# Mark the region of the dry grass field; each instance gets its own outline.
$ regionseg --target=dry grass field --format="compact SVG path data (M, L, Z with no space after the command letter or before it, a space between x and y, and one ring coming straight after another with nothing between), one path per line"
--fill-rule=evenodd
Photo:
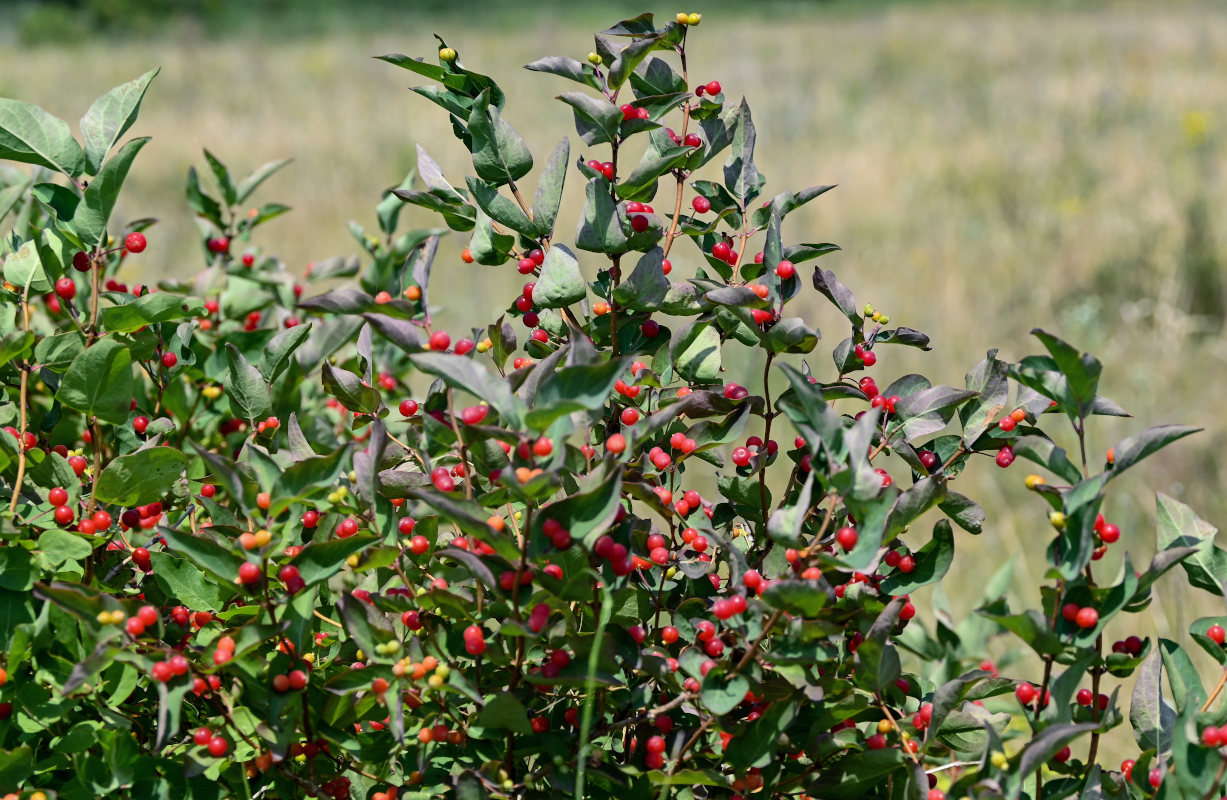
M932 334L934 352L883 352L878 378L918 369L955 385L989 345L1013 359L1034 351L1031 326L1047 328L1101 356L1105 366L1102 390L1137 416L1095 425L1091 438L1095 456L1139 426L1168 422L1198 423L1208 431L1173 448L1121 483L1107 506L1136 562L1149 558L1155 544L1152 485L1189 503L1213 523L1227 522L1227 472L1219 455L1227 445L1222 399L1227 393L1227 341L1223 336L1225 236L1223 154L1227 136L1227 9L1213 3L903 4L828 11L801 5L751 18L708 13L692 42L692 76L722 82L729 96L748 96L759 131L758 161L773 191L834 182L841 186L789 219L785 241L832 241L845 249L824 260L856 293L900 322ZM156 65L162 66L134 132L155 137L138 161L120 215L159 217L147 254L132 264L143 280L192 272L201 259L181 189L186 171L206 146L239 171L288 155L296 163L267 184L263 197L290 203L295 211L265 227L257 243L299 270L310 260L357 251L345 227L350 218L373 227L373 205L411 166L419 143L459 182L468 159L437 108L406 91L416 77L370 57L389 52L432 54L436 30L458 49L467 66L499 77L509 97L508 116L542 161L559 137L571 134L570 112L552 97L571 88L560 79L517 69L543 54L586 54L592 29L613 19L560 9L509 27L482 18L475 4L472 16L403 17L379 30L284 38L242 34L217 39L180 31L171 39L107 40L31 48L0 41L0 95L28 99L75 120L95 95ZM982 537L960 539L960 556L945 588L957 614L967 611L987 573L1008 556L1020 556L1014 588L1034 599L1039 550L1049 534L1040 505L1022 489L1023 461L1005 474L985 460L962 491L1013 514L993 517ZM466 268L457 257L465 242L453 235L441 251L436 294L452 324L498 314L521 283L514 269ZM1178 570L1157 594L1154 633L1181 638L1190 619L1223 611L1211 597L1187 588ZM814 294L805 310L834 332L837 320ZM682 247L673 261L684 276L697 254ZM817 353L810 361L825 369L829 357ZM559 227L572 230L574 209Z

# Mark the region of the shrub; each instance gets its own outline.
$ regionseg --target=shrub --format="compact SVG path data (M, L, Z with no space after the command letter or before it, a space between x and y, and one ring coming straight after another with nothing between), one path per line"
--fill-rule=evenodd
M119 283L125 263L158 258L144 219L122 227L109 219L142 137L111 151L134 122L153 72L106 94L85 115L79 144L65 124L25 102L0 101L0 157L36 166L35 178L8 171L0 209L12 216L0 324L0 369L5 382L0 461L10 502L0 530L0 789L25 797L738 797L1214 797L1223 790L1225 718L1179 643L1130 638L1110 644L1102 632L1117 615L1145 611L1155 580L1179 563L1194 586L1220 596L1227 567L1210 528L1179 502L1158 497L1158 556L1138 572L1126 557L1115 579L1096 563L1126 535L1099 513L1105 492L1118 475L1194 428L1149 427L1092 460L1085 430L1096 415L1125 413L1097 392L1100 362L1045 331L1034 331L1043 352L1011 364L991 350L957 388L911 373L876 385L894 347L930 348L927 336L859 303L832 271L801 266L839 249L828 243L784 244L784 219L831 186L764 196L750 106L690 80L685 47L701 18L684 14L662 26L644 14L602 32L586 62L554 56L528 66L580 85L563 94L586 152L574 160L565 139L538 170L531 204L520 189L535 160L503 115L504 93L440 39L437 63L392 54L383 59L436 82L415 92L444 108L477 173L456 188L423 150L416 171L377 205L378 235L354 228L365 257L315 263L301 282L254 242L256 228L288 207L251 199L283 161L240 180L206 151L212 189L192 170L187 185L208 267L191 281L164 278L156 289ZM1007 606L1008 570L969 582L984 597L973 620L923 626L910 594L947 577L959 537L985 531L986 512L952 487L965 468L1006 469L1019 457L1043 470L1026 478L1050 564L1033 609ZM438 232L399 229L405 204L427 208L469 239L463 260L522 272L528 282L501 317L453 336L432 323L429 290ZM819 333L787 309L809 283L846 318L831 366L806 364ZM1141 753L1117 770L1098 765L1099 737L1124 722L1118 680L1137 673L1128 715ZM574 250L554 238L566 178L586 182ZM1034 655L1010 678L984 657L990 638L1014 636ZM729 379L721 359L731 348L753 354L755 393ZM1222 616L1195 621L1192 639L1224 664ZM1073 460L1043 430L1069 424L1081 449ZM689 271L669 258L693 247L702 265ZM637 165L627 165L630 141L645 145Z

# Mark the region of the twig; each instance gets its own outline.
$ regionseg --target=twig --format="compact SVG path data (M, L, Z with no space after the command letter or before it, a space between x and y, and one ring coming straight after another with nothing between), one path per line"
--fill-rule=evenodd
M20 431L18 443L18 470L9 507L10 515L15 514L17 508L27 466L26 447L25 439L28 426L27 404L28 398L28 386L30 367L29 362L23 359L21 371L19 404L20 418ZM30 286L28 282L23 290L21 305L24 329L28 334L30 327L30 310L28 301Z

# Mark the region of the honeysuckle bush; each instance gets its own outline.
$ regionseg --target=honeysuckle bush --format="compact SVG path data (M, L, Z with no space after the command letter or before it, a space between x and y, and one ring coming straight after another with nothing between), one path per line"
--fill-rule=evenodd
M284 161L239 180L207 151L207 180L192 170L186 187L207 267L193 278L127 286L133 260L145 275L163 274L152 218L121 224L111 214L144 137L122 143L156 71L104 94L83 117L78 142L66 124L27 102L0 99L0 158L25 165L0 172L0 218L8 218L0 326L0 458L6 510L0 528L0 793L23 798L557 797L1212 798L1223 792L1227 714L1181 642L1103 636L1118 615L1145 613L1155 580L1178 564L1195 588L1222 597L1227 561L1211 527L1178 501L1157 496L1157 556L1110 571L1096 562L1139 538L1099 513L1114 478L1195 428L1147 427L1099 456L1086 450L1094 416L1126 413L1097 392L1101 363L1041 329L1036 354L1011 363L990 350L957 387L890 370L894 347L930 348L928 337L859 302L835 272L805 265L839 248L784 236L787 215L832 187L764 194L750 107L692 79L685 50L702 17L683 13L662 26L647 13L599 33L586 60L550 56L527 66L563 86L580 145L565 139L539 164L503 115L505 94L440 38L437 59L382 58L433 82L412 91L443 108L476 173L451 184L428 154L377 206L378 232L352 227L363 255L317 262L300 278L257 243L256 229L289 207L252 199ZM990 514L955 488L963 470L1009 468L1016 458L1032 462L1030 524L1050 563L1028 609L1008 605L1009 568L957 586L983 596L974 617L919 613L911 594L946 577L961 537L993 534ZM461 300L433 260L442 234L468 237L463 260L522 273L527 283L502 316L450 334L432 322L433 301ZM819 333L789 306L812 289L843 314L831 360L817 353ZM1100 739L1127 719L1139 752L1123 764L1100 764ZM584 202L573 240L555 230L567 179L584 183ZM1193 622L1188 637L1223 665L1224 616ZM400 231L406 204L440 214L440 228ZM1071 427L1080 451L1071 456L1046 433ZM984 655L999 636L1017 649L996 665Z

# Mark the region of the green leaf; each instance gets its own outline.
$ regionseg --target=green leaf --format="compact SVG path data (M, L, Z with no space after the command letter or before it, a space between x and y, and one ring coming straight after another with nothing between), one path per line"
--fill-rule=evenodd
M337 538L322 542L314 542L305 547L292 562L299 570L301 577L308 586L327 579L341 570L344 566L348 557L379 541L380 537L367 534L362 534L344 538Z
M495 232L491 218L479 208L475 210L473 233L469 243L469 248L476 262L488 266L499 266L507 261L515 244L514 235Z
M799 704L796 700L783 699L772 702L763 714L744 728L742 734L733 738L725 749L724 758L734 767L767 767L777 749L780 738L798 716Z
M793 504L781 507L772 512L768 520L767 527L768 535L778 543L791 547L802 547L804 543L800 536L801 527L810 510L814 477L811 471L800 489Z
M290 358L293 354L310 336L312 325L309 323L300 325L280 331L264 346L258 366L258 370L270 384L277 378L289 363Z
M29 331L13 331L0 339L0 367L14 359L23 357L34 346L35 337L34 333Z
M962 406L959 411L960 420L964 431L964 441L971 445L993 425L996 418L1004 410L1008 397L1007 365L996 358L997 349L993 349L987 352L986 358L974 367L965 375L965 388L978 393L975 401Z
M96 247L105 242L107 226L121 189L136 156L149 141L148 136L130 141L108 161L88 187L73 219L72 228L88 247Z
M271 414L272 408L268 385L258 370L250 364L239 349L231 342L225 342L226 354L229 370L229 380L224 384L233 408L238 415L253 425ZM325 372L328 366L325 361Z
M359 376L347 370L334 367L326 360L322 366L322 381L325 391L337 398L345 408L355 413L374 414L381 406L381 397L378 391L364 382Z
M86 169L86 157L84 151L73 137L67 124L37 106L16 100L0 98L0 159L4 159L43 166L75 178Z
M729 713L744 701L746 694L750 689L749 681L741 674L731 674L718 666L702 678L701 701L713 715L722 716Z
M261 184L278 171L291 163L292 159L287 158L266 163L258 168L238 185L236 192L236 204L243 204L247 199Z
M521 138L511 125L501 118L498 107L490 104L490 90L486 89L476 98L467 126L472 137L472 152L474 167L478 177L497 186L516 181L523 177L531 170L533 163L532 156Z
M935 524L932 539L914 553L915 569L909 573L896 571L882 581L881 590L885 594L896 595L909 594L924 586L940 581L947 573L953 562L954 552L954 540L951 526L948 520L942 519Z
M1044 436L1036 435L1026 435L1017 439L1012 444L1016 457L1022 457L1046 468L1072 485L1079 483L1082 479L1081 471L1068 459L1066 451Z
M582 300L586 295L586 284L580 271L576 255L563 245L555 245L547 252L541 271L532 293L533 304L542 308L561 308Z
M1189 707L1199 708L1207 698L1206 692L1199 673L1189 656L1188 651L1175 642L1167 639L1158 638L1158 646L1176 707L1182 711Z
M509 730L517 734L527 735L532 733L532 729L528 719L528 712L524 705L511 692L503 692L494 696L487 702L479 713L476 722L479 727L491 729Z
M626 200L650 201L656 194L659 177L683 165L694 152L693 148L673 147L663 154L651 149L645 152L644 157L631 173L618 182L616 190L619 197Z
M8 788L21 786L34 772L34 758L32 749L27 745L23 745L12 750L0 750L0 786Z
M228 168L216 157L208 149L204 149L204 156L213 174L226 206L234 207L237 203L237 193Z
M578 249L612 255L627 251L627 240L618 215L617 205L606 190L607 182L599 178L594 178L586 185L586 199L576 238L575 245Z
M1214 594L1222 596L1224 583L1227 579L1227 552L1213 543L1218 530L1197 516L1190 507L1162 493L1156 493L1158 550L1163 551L1178 547L1195 547L1197 552L1180 562L1191 584Z
M531 207L533 218L543 235L549 235L553 231L559 211L569 163L570 148L568 139L564 137L552 152L539 178L537 190Z
M860 330L863 322L853 294L845 285L841 283L832 271L825 271L815 267L813 282L814 287L831 301L852 323L855 330Z
M205 574L200 568L187 559L160 551L151 552L151 557L154 568L153 575L159 585L168 597L175 598L190 608L198 610L220 610L226 600L234 593L226 589L224 599L220 590L227 585L219 582Z
M97 341L75 358L65 374L56 396L63 405L112 424L122 424L127 420L131 399L136 394L131 365L131 356L128 348L114 339L105 338Z
M541 381L534 399L534 407L525 420L529 427L543 432L560 416L579 411L595 411L603 407L619 378L627 368L628 359L617 359L597 364L572 366L551 371Z
M44 293L52 291L52 281L48 277L39 254L36 240L30 240L21 245L15 252L9 254L4 261L4 280L23 290L28 285L31 293Z
M556 97L573 108L576 130L582 141L589 146L610 142L617 138L623 115L619 106L606 99L599 99L582 92L568 92Z
M1019 758L1017 767L1007 774L1007 784L1010 788L1006 796L1017 797L1023 782L1031 780L1035 771L1051 760L1054 755L1080 735L1087 733L1099 727L1098 723L1089 722L1074 724L1059 724L1051 725L1035 736L1023 751Z
M764 178L759 172L754 162L753 157L756 140L756 133L748 104L743 98L740 106L732 141L732 150L724 165L724 184L733 195L748 204L759 192L764 182Z
M440 378L450 386L464 390L476 398L484 400L504 418L508 427L515 428L520 426L523 416L523 403L512 392L506 381L496 378L482 365L467 357L441 353L423 352L410 355L409 360L417 369Z
M114 88L95 100L80 123L86 161L85 170L90 174L97 174L108 152L136 120L143 98L150 83L161 69L154 69L135 79Z
M49 529L38 537L38 549L47 565L53 567L69 562L80 561L89 555L93 549L89 543L80 536L58 529Z
M181 296L163 292L157 292L142 296L122 305L114 306L102 309L100 315L103 328L114 333L122 333L135 331L147 325L183 319L199 317L205 314L204 302L198 298Z
M819 333L805 324L800 318L790 317L781 320L770 329L767 336L767 346L772 352L805 353L812 351L819 341Z
M722 366L720 332L712 325L710 320L696 320L682 327L670 341L670 356L679 374L688 381L702 383L711 383L718 380Z
M973 500L959 493L947 490L946 499L938 504L941 511L964 530L973 534L978 534L982 532L986 517L983 508Z
M1129 718L1135 740L1142 750L1155 749L1161 758L1168 753L1172 744L1173 729L1176 722L1176 711L1163 696L1161 679L1163 662L1157 649L1146 658L1139 670L1131 697Z
M1085 417L1092 412L1102 366L1097 359L1089 354L1081 354L1072 346L1060 339L1036 327L1031 332L1045 345L1057 367L1067 380L1072 399L1079 408L1066 410L1073 416Z
M0 589L23 592L29 590L34 584L35 575L32 555L27 551L19 547L0 548Z
M175 482L183 479L189 462L186 455L172 447L150 447L113 459L102 471L95 484L94 497L98 501L129 507L150 503L163 497Z
M193 534L189 531L180 531L166 527L159 527L158 531L165 540L167 548L172 552L182 555L198 567L212 574L223 582L230 583L237 579L238 569L244 559L206 534Z
M529 238L536 238L544 233L516 202L500 193L496 187L472 176L466 176L466 183L476 204L493 220Z
M622 306L635 311L653 312L659 309L670 288L670 283L664 272L663 265L663 249L656 247L640 258L630 276L616 287L613 293L614 300Z
M1165 425L1148 428L1116 445L1113 452L1114 458L1113 464L1108 474L1109 479L1116 477L1125 470L1175 441L1202 430L1196 427L1176 425Z
M611 470L597 483L585 485L581 491L550 504L543 518L555 519L562 523L576 541L581 541L590 546L607 528L617 514L622 484L622 473L617 470Z
M819 581L783 579L772 581L760 597L768 606L807 618L817 617L828 601L828 591Z
M556 75L588 86L594 89L601 90L601 84L593 68L573 58L559 56L543 57L525 66L529 70Z

